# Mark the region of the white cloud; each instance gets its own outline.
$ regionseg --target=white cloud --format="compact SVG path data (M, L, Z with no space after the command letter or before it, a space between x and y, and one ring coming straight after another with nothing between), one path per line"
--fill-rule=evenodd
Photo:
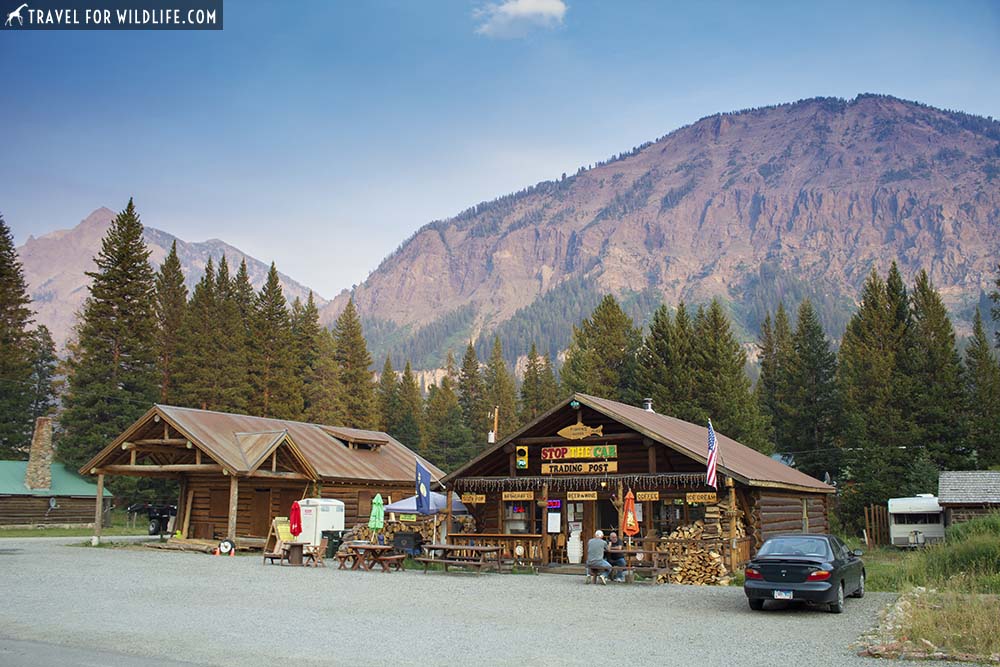
M551 28L562 24L567 8L564 0L506 0L498 4L493 2L475 11L475 17L482 21L476 28L476 33L495 38L510 38L523 37L531 28L538 27Z

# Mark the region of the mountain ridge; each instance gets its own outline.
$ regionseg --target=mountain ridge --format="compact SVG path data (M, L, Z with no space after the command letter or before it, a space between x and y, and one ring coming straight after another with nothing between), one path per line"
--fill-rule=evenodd
M1000 122L883 95L863 94L851 100L818 98L708 116L566 178L540 183L424 225L399 246L351 293L339 294L325 309L334 315L352 295L364 317L401 339L470 306L476 311L465 333L470 339L495 330L549 291L569 281L590 280L599 290L618 294L656 291L665 303L702 302L717 296L728 302L743 330L754 332L764 310L774 308L786 291L793 302L809 296L826 308L828 330L842 325L870 268L885 270L894 259L908 277L925 268L960 321L990 285L999 242L996 223L1000 215Z
M63 349L70 337L77 312L87 297L90 280L84 273L95 269L93 260L110 225L117 213L106 207L98 207L73 228L55 230L37 237L29 236L25 243L16 249L22 264L36 324L43 324L49 328L59 350ZM201 242L189 242L154 227L144 226L144 240L151 251L150 260L155 269L161 264L173 242L177 241L178 253L189 292L204 273L206 261L211 256L216 263L224 253L234 274L241 261L246 259L251 282L258 289L264 282L270 266L220 239L211 239ZM310 289L282 273L278 273L289 304L296 297L306 300ZM314 292L318 306L328 302Z

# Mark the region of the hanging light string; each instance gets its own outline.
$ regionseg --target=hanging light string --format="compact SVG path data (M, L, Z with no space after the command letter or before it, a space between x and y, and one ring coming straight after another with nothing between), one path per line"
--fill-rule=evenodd
M620 474L596 477L588 476L547 477L543 476L508 477L472 477L453 480L453 489L475 492L489 492L541 490L546 483L550 490L564 491L581 490L601 490L610 486L612 482L622 481L627 487L640 490L651 489L665 489L698 488L704 486L704 475L700 473L674 473L640 474Z

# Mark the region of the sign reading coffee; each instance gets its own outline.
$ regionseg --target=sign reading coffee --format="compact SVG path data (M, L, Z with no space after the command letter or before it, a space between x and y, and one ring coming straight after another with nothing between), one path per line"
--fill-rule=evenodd
M574 459L598 459L617 458L617 445L610 445L578 446L572 446L546 447L541 449L541 459L544 461Z
M550 463L542 464L541 469L541 474L593 474L617 472L617 462L613 461L609 462L589 462L567 463Z

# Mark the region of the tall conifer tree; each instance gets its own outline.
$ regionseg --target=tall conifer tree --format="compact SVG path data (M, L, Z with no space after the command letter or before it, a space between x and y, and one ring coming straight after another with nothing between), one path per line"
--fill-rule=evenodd
M155 282L156 295L155 308L157 320L156 352L159 377L159 402L169 405L173 399L176 369L181 338L186 314L188 293L177 252L175 239L168 254L156 275Z
M760 341L758 345L760 352L760 375L756 390L758 399L762 413L769 419L769 428L770 440L775 451L782 452L792 451L789 446L791 411L788 394L790 390L788 373L793 354L792 333L788 318L783 303L779 303L773 324L768 314L762 326Z
M253 343L250 370L250 378L252 389L250 408L252 414L283 419L297 419L302 412L301 380L296 371L294 341L289 313L274 263L272 263L265 283L256 300L253 318Z
M493 425L488 415L492 407L487 404L484 384L479 360L471 340L466 349L459 374L458 393L465 423L472 434L473 440L477 447L483 447L487 442L487 434Z
M31 401L30 382L32 371L32 344L28 326L31 321L30 298L27 293L27 285L24 279L22 266L14 247L12 235L2 216L0 216L0 458L21 458L23 452L30 443L32 425L28 415Z
M31 400L29 416L32 424L37 417L51 414L55 409L57 402L57 383L56 376L59 360L56 354L55 345L48 328L44 325L40 325L31 332L31 341L33 350L32 361L32 371L29 382L29 388Z
M973 452L977 468L986 468L1000 466L1000 389L1000 366L984 329L981 315L977 307L975 315L972 338L966 350L965 362L969 433L969 445Z
M378 430L389 432L397 417L399 410L399 394L398 389L399 383L389 354L387 354L376 389L376 400L378 408Z
M423 436L423 411L424 407L418 384L409 361L407 361L399 381L397 393L398 397L398 410L390 424L389 433L406 446L425 455Z
M60 458L74 467L82 464L148 410L157 397L155 286L154 274L149 262L150 253L143 240L143 227L131 198L126 208L113 220L95 260L97 270L86 274L92 279L90 295L84 304L76 332L78 337L75 356L69 360L68 391L65 400L65 409L60 420L63 431L58 450Z
M461 407L455 390L456 372L453 356L449 352L446 363L445 374L438 386L432 385L428 394L424 435L425 443L423 449L427 458L445 471L451 471L472 458L476 452L473 444L472 433L465 424Z
M527 359L524 375L522 381L520 395L520 423L530 422L553 406L549 398L544 395L543 381L544 365L544 360L538 355L536 345L532 343Z
M639 355L636 390L630 400L636 405L641 398L652 398L655 411L688 421L699 422L704 419L704 411L698 406L697 389L697 361L694 354L693 324L688 314L685 304L680 302L673 319L664 304L654 312L648 335L644 339Z
M332 333L324 328L319 331L319 355L309 383L304 390L305 408L304 420L309 422L330 425L341 425L345 423L345 413L338 366L336 360L336 346Z
M495 436L498 442L521 426L517 410L517 394L514 378L507 367L499 337L495 337L489 360L483 374L484 391L487 404L494 410L499 409L498 431Z
M616 400L627 400L629 392L635 381L637 354L642 341L641 333L613 296L607 295L595 309L590 317L583 320L579 327L575 327L562 374L564 393L581 392Z
M345 426L364 429L374 429L378 424L378 415L374 392L373 375L371 370L372 360L363 335L361 322L356 309L351 299L337 320L334 332L336 344L336 359L338 363L345 409Z

